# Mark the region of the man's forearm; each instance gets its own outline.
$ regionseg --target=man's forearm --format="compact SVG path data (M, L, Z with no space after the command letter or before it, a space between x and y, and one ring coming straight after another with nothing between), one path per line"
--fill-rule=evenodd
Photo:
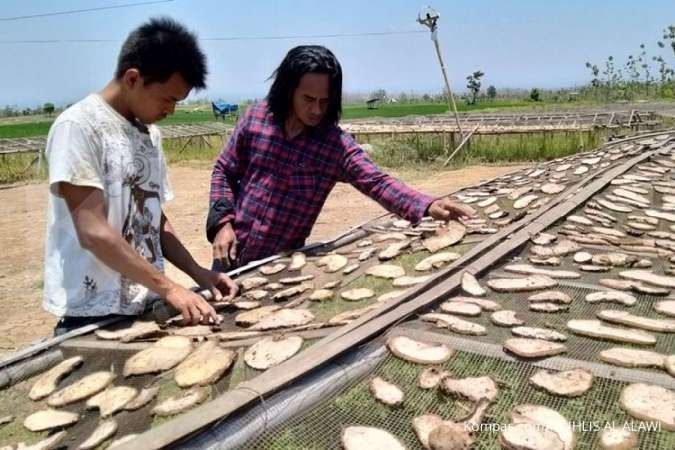
M162 214L162 221L160 227L160 239L163 256L170 262L180 270L189 275L192 279L196 281L197 273L200 267L189 252L180 241L177 236L175 231L164 214Z
M107 266L127 278L146 287L164 298L176 284L170 280L134 250L128 242L118 233L106 224L101 226L96 234L88 236L87 240L86 249L90 251Z

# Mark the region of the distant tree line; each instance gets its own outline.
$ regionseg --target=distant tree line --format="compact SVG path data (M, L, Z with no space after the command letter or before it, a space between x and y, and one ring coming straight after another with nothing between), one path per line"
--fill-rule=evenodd
M7 105L0 109L0 117L17 117L21 116L42 115L53 116L57 109L54 104L50 102L47 102L42 105L32 108L28 107L20 108L15 105Z
M675 93L675 71L668 63L668 56L660 55L650 55L644 42L635 53L628 55L626 61L620 63L612 56L608 56L604 62L599 64L586 62L585 67L589 70L591 78L589 85L581 91L584 96L608 100L630 100L638 97L653 98L673 98ZM669 47L675 55L675 25L671 25L662 31L661 39L656 44L660 50Z

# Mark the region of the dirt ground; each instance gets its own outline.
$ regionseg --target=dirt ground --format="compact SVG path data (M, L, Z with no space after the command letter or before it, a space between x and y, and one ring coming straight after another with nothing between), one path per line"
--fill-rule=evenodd
M43 261L46 212L47 186L44 182L0 190L0 250L4 254L0 261L0 301L3 308L3 318L0 322L0 354L11 352L36 340L50 335L56 319L41 308L43 273ZM211 249L204 236L204 230L209 184L210 170L182 165L171 167L171 178L176 196L175 200L166 205L165 212L184 243L199 263L208 266L211 260ZM339 184L330 195L308 242L320 240L335 236L358 224L382 214L384 210L375 202L364 196L349 185ZM441 195L463 186L470 185L522 167L523 166L474 166L455 171L437 172L430 175L424 173L408 171L395 174L415 188L434 195ZM167 267L169 277L188 286L192 284L190 279L173 267Z

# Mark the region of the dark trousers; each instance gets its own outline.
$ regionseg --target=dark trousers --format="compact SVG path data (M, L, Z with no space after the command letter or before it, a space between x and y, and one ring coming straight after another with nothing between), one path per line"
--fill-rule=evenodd
M211 270L214 271L224 273L228 272L235 269L239 267L236 262L232 263L228 265L223 264L220 260L213 260Z
M87 316L83 317L73 316L65 316L61 318L54 328L54 335L55 337L66 333L78 328L104 320L116 317L124 317L128 318L129 316L110 314L112 315L98 316Z

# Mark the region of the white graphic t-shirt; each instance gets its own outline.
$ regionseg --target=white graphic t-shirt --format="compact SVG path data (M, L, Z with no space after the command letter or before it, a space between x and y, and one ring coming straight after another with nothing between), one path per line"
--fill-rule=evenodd
M120 115L97 94L92 94L69 108L58 117L50 129L46 150L49 167L50 190L48 208L43 307L57 316L98 316L112 314L132 315L141 313L150 292L147 288L128 279L109 268L90 252L81 247L69 210L58 189L58 183L64 182L79 186L93 187L103 191L108 222L137 252L160 271L164 270L160 239L161 204L173 198L161 145L158 127L152 126L143 131Z

